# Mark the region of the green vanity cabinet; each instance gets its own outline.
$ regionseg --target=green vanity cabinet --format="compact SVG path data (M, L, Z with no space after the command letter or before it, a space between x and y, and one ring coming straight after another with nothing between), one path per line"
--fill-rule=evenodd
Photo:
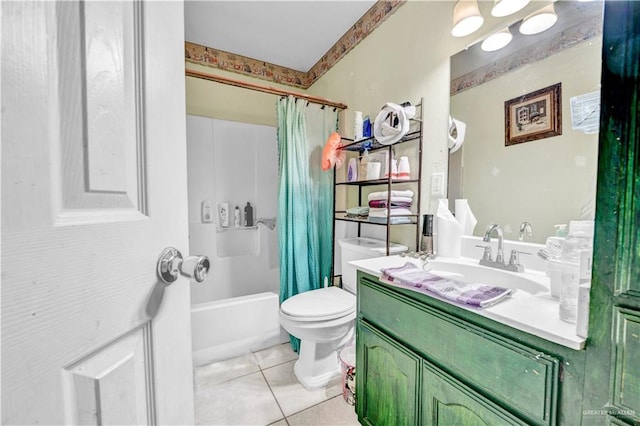
M472 391L462 383L443 372L436 367L425 361L422 376L422 424L449 426L453 425L478 426L493 425L497 426L510 425L527 425L525 423L502 408L480 395Z
M480 316L475 313L416 292L380 283L376 277L358 272L357 361L356 388L358 418L363 424L380 425L398 424L407 425L495 424L580 425L585 352L573 350L544 340Z
M362 398L357 399L361 416L361 423L373 425L399 425L416 424L418 417L418 403L417 398L419 382L418 380L421 361L419 357L365 323L360 323L358 330L360 348L356 365L367 365L365 369L357 371L357 378L363 385Z

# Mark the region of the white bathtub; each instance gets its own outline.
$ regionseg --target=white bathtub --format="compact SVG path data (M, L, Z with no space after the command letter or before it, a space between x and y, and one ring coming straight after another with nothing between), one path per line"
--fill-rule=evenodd
M279 324L279 309L278 294L270 292L266 292L257 294L192 305L191 312L193 360L196 367L214 362L227 359L288 341L288 337Z

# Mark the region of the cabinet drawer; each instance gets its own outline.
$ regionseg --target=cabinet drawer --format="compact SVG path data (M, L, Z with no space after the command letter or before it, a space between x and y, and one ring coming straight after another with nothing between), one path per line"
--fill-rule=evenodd
M378 283L362 277L358 289L359 317L381 329L425 357L428 361L452 375L482 394L498 400L532 424L555 425L558 387L559 363L558 359L466 322L461 319L389 289Z

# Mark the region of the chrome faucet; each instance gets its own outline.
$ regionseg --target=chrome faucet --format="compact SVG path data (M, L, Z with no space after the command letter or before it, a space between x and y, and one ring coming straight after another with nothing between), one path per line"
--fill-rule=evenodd
M503 247L504 243L503 234L503 230L501 226L497 224L492 224L488 226L483 239L484 242L490 243L491 239L491 235L494 230L496 231L498 239L498 244L496 257L495 262L498 263L504 263L504 256Z
M532 225L528 222L526 221L521 223L519 231L519 241L524 241L525 234L528 238L533 236L533 232Z
M524 272L524 267L520 264L518 254L523 253L515 249L511 251L510 259L508 265L504 261L504 245L503 230L501 226L496 224L492 224L488 226L482 241L490 244L477 246L483 248L484 248L484 253L479 262L480 265L516 272ZM495 230L498 240L498 246L495 260L492 259L491 252L491 235Z

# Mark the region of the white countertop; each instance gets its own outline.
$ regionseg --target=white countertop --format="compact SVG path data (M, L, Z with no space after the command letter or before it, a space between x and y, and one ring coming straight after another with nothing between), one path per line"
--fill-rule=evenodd
M552 298L548 292L544 293L532 294L516 289L509 298L487 308L481 309L452 302L436 295L430 296L436 299L441 300L475 313L479 315L558 344L577 350L584 349L585 339L576 334L576 325L562 321L559 317L559 303L557 299ZM422 267L422 260L395 255L368 259L350 262L355 267L369 274L380 277L381 269L402 266L408 261ZM540 282L545 282L548 289L548 278L541 272L533 271L529 273L525 273L528 277ZM466 258L453 259L439 258L438 260L478 264L477 260ZM437 273L434 267L433 273Z

